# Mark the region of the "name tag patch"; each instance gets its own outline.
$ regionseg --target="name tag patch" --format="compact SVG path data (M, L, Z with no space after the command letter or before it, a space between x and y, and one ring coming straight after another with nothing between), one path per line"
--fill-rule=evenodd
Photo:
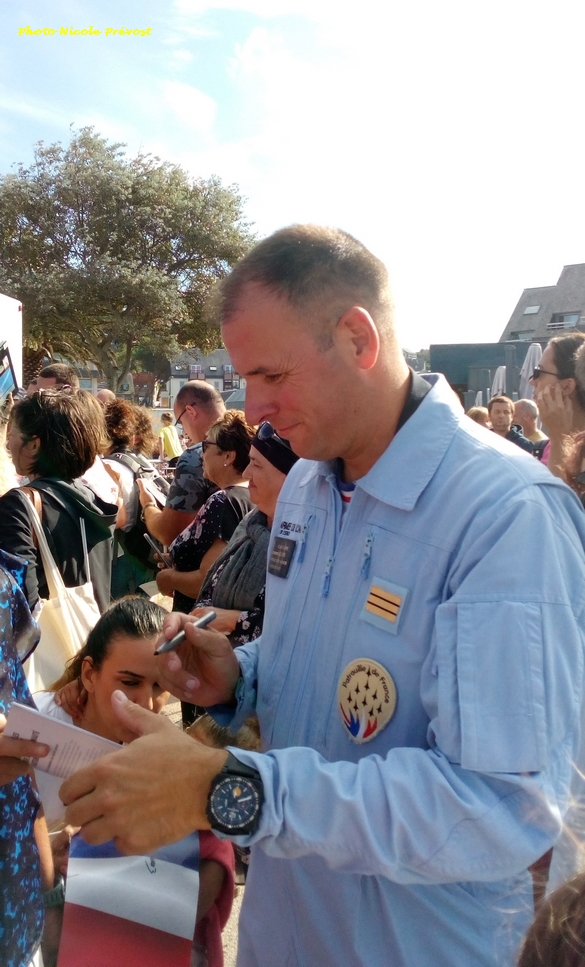
M405 601L408 594L407 589L374 576L361 616L366 621L390 633L396 634L401 619Z
M361 658L353 661L346 666L341 675L338 686L338 705L343 725L349 736L353 741L359 744L369 741L382 731L394 715L397 703L397 690L392 677L382 665L369 659Z
M293 557L296 546L296 541L289 538L280 537L276 537L273 542L268 565L268 572L276 576L283 578L287 577Z

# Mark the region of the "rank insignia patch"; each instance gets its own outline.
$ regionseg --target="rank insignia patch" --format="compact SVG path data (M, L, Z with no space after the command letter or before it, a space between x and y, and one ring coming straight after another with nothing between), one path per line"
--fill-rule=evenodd
M374 576L361 616L363 620L393 634L397 632L408 593L407 589Z
M338 704L342 722L350 738L355 742L360 744L369 741L382 731L394 715L397 703L397 693L395 683L386 669L378 663L362 657L353 661L346 666L341 675L338 687Z

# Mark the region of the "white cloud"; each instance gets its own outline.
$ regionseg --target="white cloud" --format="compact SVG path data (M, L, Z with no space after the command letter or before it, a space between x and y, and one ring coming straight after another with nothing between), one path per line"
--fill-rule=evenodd
M177 62L181 65L191 62L193 59L193 55L190 51L182 49L178 49L173 51L172 56L172 60Z
M209 96L191 85L180 82L167 80L163 84L163 90L165 102L168 108L183 125L189 129L203 134L211 131L215 123L217 106L215 101Z

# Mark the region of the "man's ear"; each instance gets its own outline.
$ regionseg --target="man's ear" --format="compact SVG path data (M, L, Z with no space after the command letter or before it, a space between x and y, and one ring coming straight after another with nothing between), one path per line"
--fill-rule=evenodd
M340 318L336 327L338 334L346 343L359 369L368 370L374 366L378 358L380 349L380 337L376 325L369 312L361 307L353 305Z
M81 673L81 680L87 692L92 693L95 689L95 685L94 681L96 672L94 666L92 657L85 657L82 664Z

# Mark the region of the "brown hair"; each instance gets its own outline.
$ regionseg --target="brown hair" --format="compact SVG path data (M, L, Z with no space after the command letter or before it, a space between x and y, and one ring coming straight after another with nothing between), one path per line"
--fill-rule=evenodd
M175 398L175 405L183 408L186 404L198 405L205 411L209 412L218 410L223 411L224 407L222 396L213 384L208 383L203 380L192 380L185 383L180 389Z
M105 405L104 412L108 435L115 449L132 448L136 429L136 416L134 406L129 402L121 399L117 399Z
M517 967L581 967L585 961L585 874L581 874L557 889L542 904L526 936L518 961Z
M474 406L468 410L466 415L473 420L479 424L483 424L483 420L489 417L489 412L487 408L482 406Z
M236 455L233 464L234 469L240 473L245 470L249 462L249 453L252 441L255 435L255 429L247 423L242 413L236 410L227 410L223 417L213 423L207 433L207 439L214 441L222 452L234 451Z
M493 397L489 400L487 408L490 415L492 408L495 403L505 403L511 407L512 415L514 412L514 401L506 395L498 395Z
M150 414L144 406L137 405L133 405L135 421L134 449L151 460L157 448L157 438L154 431Z
M54 378L56 382L56 387L69 386L76 390L79 390L79 378L74 368L69 365L64 363L55 362L49 364L41 370L37 378Z
M548 346L552 347L555 365L560 379L574 378L576 383L575 397L581 409L585 409L585 387L577 377L576 357L578 352L584 344L585 333L572 333L554 337L549 341Z
M585 431L581 431L572 438L568 446L568 451L563 466L563 476L568 485L578 493L581 494L585 492L585 486L576 485L575 478L581 471L582 464L585 457Z
M40 445L31 468L32 473L45 477L55 477L70 481L82 476L93 464L102 447L105 431L102 414L97 414L91 394L86 391L71 393L46 390L19 401L14 407L11 416L26 442L38 437Z
M236 310L244 288L251 283L259 284L284 299L296 310L307 317L319 345L324 350L331 345L331 334L341 315L353 305L358 305L370 312L381 331L391 331L393 324L393 305L385 265L354 237L340 230L312 225L294 225L276 232L253 248L220 284L216 296L221 322L228 321Z

